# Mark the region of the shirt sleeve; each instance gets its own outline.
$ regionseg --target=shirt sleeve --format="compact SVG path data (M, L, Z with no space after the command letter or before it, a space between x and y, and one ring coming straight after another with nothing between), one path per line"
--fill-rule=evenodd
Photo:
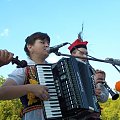
M99 97L98 96L98 101L102 103L106 102L108 100L109 94L108 90L107 90L103 84L100 85L101 91L101 93Z
M13 79L11 80L13 80L19 85L23 85L25 81L25 68L17 68L10 74L8 74L8 76L7 80Z

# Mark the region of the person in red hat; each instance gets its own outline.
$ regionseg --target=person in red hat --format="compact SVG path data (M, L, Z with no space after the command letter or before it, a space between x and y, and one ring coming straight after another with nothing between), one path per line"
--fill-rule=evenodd
M81 60L86 61L86 59L82 58L83 57L87 57L88 52L87 51L87 46L86 46L88 42L86 41L83 42L81 38L80 40L79 38L73 42L68 48L69 49L72 56L74 56L81 57Z
M103 103L107 101L109 96L109 92L108 91L104 86L102 83L103 81L104 83L105 78L105 76L103 76L104 75L100 72L99 73L101 73L101 75L97 75L96 72L96 70L89 64L88 63L90 70L91 72L92 70L92 73L94 80L96 88L95 89L95 93L98 100L98 101ZM83 41L81 37L77 37L79 38L75 40L68 48L69 49L72 56L78 57L80 58L75 58L79 61L87 62L89 63L87 59L85 59L88 55L87 46L88 42L87 41ZM84 120L92 119L93 120L100 120L100 113L92 112L94 113L91 113L86 116L86 113L84 116L82 115ZM81 116L79 116L80 120L82 119ZM97 69L97 74L98 72L98 71ZM99 70L99 72L100 71L102 70ZM104 78L103 80L103 77L104 77ZM76 119L78 120L78 118ZM99 84L101 85L98 85Z

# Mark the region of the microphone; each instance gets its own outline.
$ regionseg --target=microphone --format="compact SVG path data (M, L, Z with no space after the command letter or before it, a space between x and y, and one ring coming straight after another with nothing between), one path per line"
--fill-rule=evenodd
M119 59L108 58L104 59L112 64L120 66L120 59Z
M118 81L117 83L116 81L115 88L119 93L120 91L120 81Z
M119 94L118 93L113 91L107 84L105 81L103 84L108 91L111 95L112 96L112 100L115 100L119 98ZM120 85L119 84L119 86L120 86Z
M27 62L24 60L20 61L19 59L18 61L18 56L15 57L17 58L13 58L11 62L13 63L11 64L17 64L17 68L23 68L27 66Z
M66 42L64 43L62 43L62 44L51 47L47 48L47 51L50 53L54 53L58 51L59 49L60 48L70 43Z

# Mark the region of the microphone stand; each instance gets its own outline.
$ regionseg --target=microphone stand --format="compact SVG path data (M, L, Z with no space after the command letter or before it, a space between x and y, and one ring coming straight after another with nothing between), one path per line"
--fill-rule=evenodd
M112 64L117 70L120 74L120 69L118 69L115 65Z
M62 56L71 57L71 55L65 54L60 53L62 52L55 51L57 52L53 52L58 56ZM77 56L77 58L78 58L78 57Z
M92 57L93 58L87 57L80 57L74 56L72 57L78 58L90 60L95 61L103 62L113 64L115 63L108 60L103 60ZM71 55L61 53L56 51L55 54L58 56L64 56L71 57Z
M108 60L104 60L98 59L88 55L90 57L80 57L74 56L75 58L79 58L89 60L101 62L112 64L117 70L120 74L120 69L119 69L114 65L118 65L113 62L115 61ZM54 52L57 56L62 56L71 57L71 55L60 53L62 52L58 52L58 50ZM120 66L119 64L118 66Z

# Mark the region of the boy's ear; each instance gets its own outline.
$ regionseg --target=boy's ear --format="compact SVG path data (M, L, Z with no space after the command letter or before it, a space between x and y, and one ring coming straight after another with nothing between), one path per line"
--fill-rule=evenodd
M32 45L27 45L28 50L31 51Z

